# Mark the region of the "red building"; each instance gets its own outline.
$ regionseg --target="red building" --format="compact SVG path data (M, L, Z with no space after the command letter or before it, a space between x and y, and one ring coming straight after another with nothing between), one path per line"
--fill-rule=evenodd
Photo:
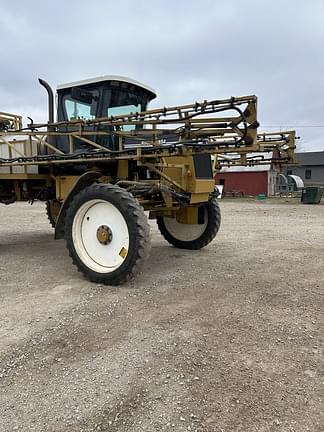
M260 194L263 194L267 196L273 195L278 191L279 183L279 171L270 165L260 165L252 167L236 166L222 168L215 176L215 182L219 185L223 185L223 193L228 194L250 196L256 196Z

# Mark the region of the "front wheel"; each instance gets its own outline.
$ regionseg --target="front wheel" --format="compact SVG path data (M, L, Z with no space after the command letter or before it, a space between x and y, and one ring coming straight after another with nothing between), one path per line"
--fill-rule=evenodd
M208 202L202 205L199 209L201 216L201 223L195 224L189 224L179 223L175 218L161 217L157 217L157 225L162 235L169 243L178 248L195 250L200 249L208 245L215 237L220 227L221 221L221 215L218 203L215 197L211 197Z
M55 228L58 216L60 211L61 205L59 201L55 200L49 200L51 201L46 201L46 212L50 225L54 228Z
M138 271L148 253L149 247L149 224L142 208L132 195L119 187L107 184L95 184L86 188L76 195L68 208L65 221L65 235L67 247L75 265L88 279L94 282L112 285L117 285L124 282Z

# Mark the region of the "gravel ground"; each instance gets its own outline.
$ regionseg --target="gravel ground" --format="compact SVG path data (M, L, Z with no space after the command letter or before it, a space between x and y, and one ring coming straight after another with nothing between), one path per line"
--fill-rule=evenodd
M209 432L324 431L323 304L324 207L288 203L245 201L221 201L223 221L221 231L213 243L201 251L186 251L173 248L162 239L153 223L152 252L142 274L122 287L105 287L89 283L73 268L62 241L54 241L41 203L30 207L21 203L0 209L0 431L184 431Z

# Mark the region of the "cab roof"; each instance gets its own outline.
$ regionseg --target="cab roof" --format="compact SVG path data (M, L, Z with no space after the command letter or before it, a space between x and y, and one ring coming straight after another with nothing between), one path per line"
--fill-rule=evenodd
M117 75L103 75L105 76L101 76L87 79L68 83L58 85L57 90L79 86L109 81L116 81L129 83L146 90L156 97L156 93L154 89L133 79L130 78Z

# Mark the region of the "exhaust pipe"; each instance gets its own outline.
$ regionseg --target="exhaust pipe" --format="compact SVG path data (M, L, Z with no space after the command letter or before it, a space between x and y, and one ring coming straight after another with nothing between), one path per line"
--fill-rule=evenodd
M47 131L49 134L47 137L47 141L50 145L55 146L56 144L56 138L54 135L50 135L51 132L55 132L55 127L50 125L55 122L54 121L54 95L53 91L51 87L46 81L39 78L38 80L41 85L46 89L48 96L48 120ZM50 154L54 151L50 148L42 146L39 150L40 154Z
M54 123L54 96L53 91L50 85L44 80L39 78L38 80L41 85L46 89L48 96L48 119L49 123Z

